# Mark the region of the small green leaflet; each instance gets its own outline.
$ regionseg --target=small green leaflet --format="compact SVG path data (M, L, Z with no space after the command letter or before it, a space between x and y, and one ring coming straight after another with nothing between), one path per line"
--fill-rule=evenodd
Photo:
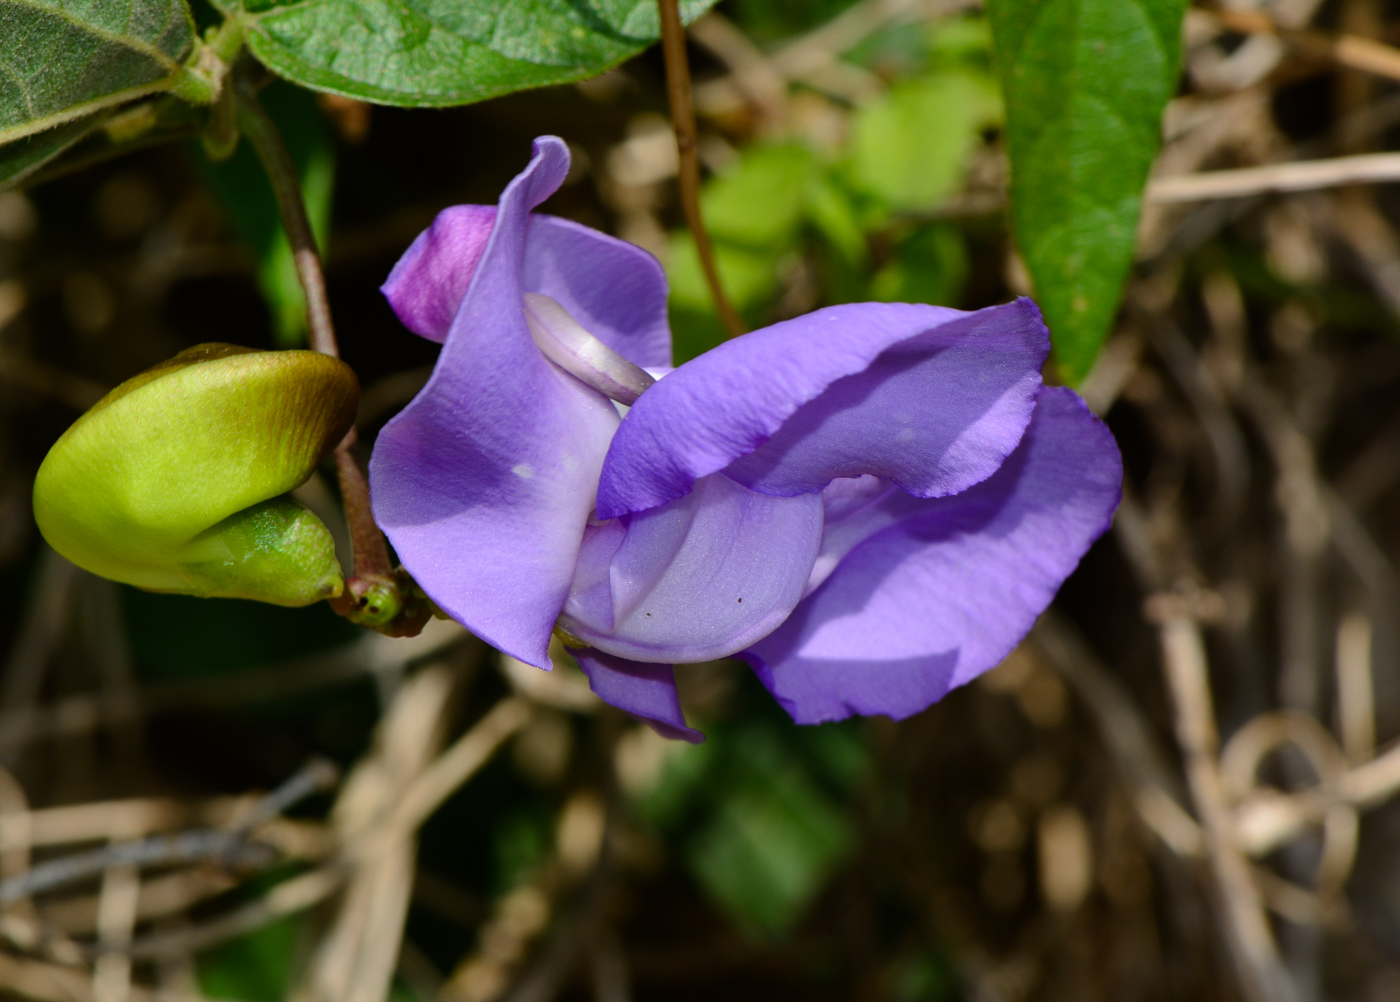
M1158 146L1161 113L1176 86L1184 0L988 0L988 10L1005 97L1014 231L1052 336L1054 354L1065 378L1075 384L1086 376L1112 323L1131 261L1143 187Z
M194 26L185 0L0 0L0 143L7 143L152 92L168 89L186 73L181 64L194 42Z
M310 88L384 104L414 107L465 104L523 89L576 80L595 75L641 51L658 39L660 26L654 0L365 0L216 0L225 13L244 22L249 49L277 74ZM685 0L680 6L687 23L702 15L716 0Z

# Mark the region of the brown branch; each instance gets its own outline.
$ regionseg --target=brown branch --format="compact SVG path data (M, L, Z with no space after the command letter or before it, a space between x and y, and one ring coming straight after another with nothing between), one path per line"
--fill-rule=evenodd
M352 565L343 593L329 604L339 615L392 636L415 636L431 613L429 607L416 594L407 574L392 567L387 543L373 519L367 480L357 455L357 431L352 427L334 452L341 495L351 539ZM305 208L298 171L275 124L259 103L255 89L245 75L238 74L236 84L240 127L260 158L272 185L306 301L309 338L312 349L339 358L320 257Z
M336 358L340 357L319 253L306 211L298 170L273 120L261 105L253 85L241 74L237 81L240 126L255 150L272 185L306 302L309 345L315 350ZM356 458L357 435L353 428L336 448L335 458L346 515L350 527L353 555L352 574L389 576L392 570L385 541L371 517L367 482Z
M658 0L669 102L679 156L678 182L682 209L696 245L697 254L721 321L731 337L744 333L743 323L724 293L710 240L704 226L699 203L700 173L694 103L686 49L686 39L678 8L678 0Z

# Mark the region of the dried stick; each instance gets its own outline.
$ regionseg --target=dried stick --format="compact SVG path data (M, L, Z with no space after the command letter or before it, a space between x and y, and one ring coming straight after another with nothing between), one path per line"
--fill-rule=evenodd
M521 699L509 697L500 702L471 729L430 764L410 785L396 805L385 827L392 837L401 837L421 825L445 800L486 762L497 749L530 718L529 706Z
M320 868L277 885L264 896L239 909L197 927L153 935L134 942L128 952L135 959L153 959L183 955L261 927L282 916L309 908L331 896L344 884L354 860L368 856L410 835L451 793L471 776L528 718L528 705L516 698L506 698L439 757L411 783L389 816L347 845L340 856Z
M138 707L147 716L193 707L226 707L271 700L347 683L365 675L378 676L399 672L405 665L470 636L449 620L432 620L411 643L367 633L353 643L327 653L291 659L238 673L152 686L141 691ZM89 733L103 723L116 718L116 711L109 712L96 695L78 695L24 711L0 711L0 751L41 739L51 739ZM63 808L50 811L79 810L83 808Z
M43 892L101 874L111 868L125 866L177 865L219 859L232 866L257 866L270 861L276 854L270 846L249 842L249 827L244 825L231 830L199 830L170 835L155 836L135 841L115 844L102 849L61 858L34 866L25 872L0 882L0 907ZM307 773L324 783L328 775L325 763L315 762L266 798L281 810L295 802L288 791L296 794L298 799L321 787L308 784ZM256 808L250 816L255 822L267 812Z
M1281 30L1266 13L1257 10L1245 11L1220 10L1214 13L1221 24L1232 30L1247 34L1265 33L1278 34L1298 45L1304 53L1330 59L1342 66L1392 80L1400 80L1400 49L1360 35L1345 33L1333 36L1313 31Z
M724 293L710 240L704 226L699 203L700 173L695 114L684 30L680 17L677 0L658 0L669 102L679 157L678 180L682 209L696 246L697 254L718 314L730 337L745 333L742 321Z
M1228 170L1209 171L1158 178L1149 183L1145 195L1147 203L1162 204L1240 198L1271 192L1294 192L1346 185L1400 180L1400 153L1374 153Z
M1185 759L1187 778L1202 830L1219 905L1243 993L1252 1002L1292 1002L1296 992L1279 957L1258 890L1252 878L1248 862L1234 841L1232 822L1218 760L1218 743L1209 689L1204 646L1197 624L1184 610L1164 615L1159 624L1167 681L1174 708L1176 735Z

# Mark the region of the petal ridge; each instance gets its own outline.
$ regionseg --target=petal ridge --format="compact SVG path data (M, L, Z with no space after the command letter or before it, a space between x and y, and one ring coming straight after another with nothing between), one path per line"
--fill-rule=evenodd
M832 306L735 339L679 367L641 397L623 422L606 458L599 487L598 512L602 519L643 510L683 496L698 478L729 467L787 431L785 425L795 417L794 439L843 421L840 449L819 434L796 475L775 484L764 479L761 459L752 470L736 463L735 478L763 492L788 496L820 489L833 477L861 472L856 456L871 443L869 434L861 435L860 397L878 393L890 374L879 370L846 385L856 399L842 398L838 382L866 373L886 351L911 340L927 352L995 345L1005 356L1004 372L1019 373L1008 413L1003 414L999 457L1010 452L1024 429L1049 341L1037 306L1025 299L972 312L916 304L870 303ZM935 476L932 482L907 485L933 493L948 493L988 475L996 468L984 443L972 443L961 452L962 477ZM968 463L968 448L982 453L980 462ZM803 421L805 408L825 408ZM927 401L930 413L938 412L938 400ZM829 390L837 391L823 404Z

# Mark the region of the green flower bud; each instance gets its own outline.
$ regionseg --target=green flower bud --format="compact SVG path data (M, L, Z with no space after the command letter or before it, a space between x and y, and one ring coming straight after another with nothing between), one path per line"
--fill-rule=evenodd
M307 480L322 457L332 450L353 424L359 387L353 371L340 360L312 351L262 352L221 343L194 347L118 386L67 430L42 462L34 486L34 515L41 532L58 553L95 574L150 590L213 597L241 597L289 606L305 605L341 594L343 583L330 532L311 512L284 494Z

